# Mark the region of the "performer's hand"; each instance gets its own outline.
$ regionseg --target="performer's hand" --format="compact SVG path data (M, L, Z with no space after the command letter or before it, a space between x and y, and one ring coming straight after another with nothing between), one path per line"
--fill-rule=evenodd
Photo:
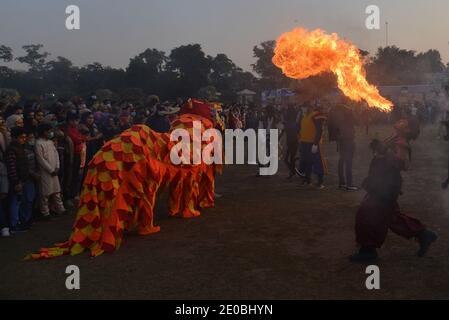
M316 154L318 151L318 145L314 144L312 147L312 154Z

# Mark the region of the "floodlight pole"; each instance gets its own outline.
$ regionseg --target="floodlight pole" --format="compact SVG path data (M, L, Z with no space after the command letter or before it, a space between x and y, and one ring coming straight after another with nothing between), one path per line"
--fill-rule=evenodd
M388 47L388 39L389 41L388 36L389 36L388 32L389 30L388 29L389 25L387 21L385 24L386 24L386 47Z

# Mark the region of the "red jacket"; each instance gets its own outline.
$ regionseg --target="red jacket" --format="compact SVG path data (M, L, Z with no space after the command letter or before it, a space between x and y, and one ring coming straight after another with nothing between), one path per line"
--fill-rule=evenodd
M83 143L86 141L86 137L80 133L80 131L75 127L68 127L66 131L66 133L71 139L74 145L74 153L76 154L80 154L82 150Z

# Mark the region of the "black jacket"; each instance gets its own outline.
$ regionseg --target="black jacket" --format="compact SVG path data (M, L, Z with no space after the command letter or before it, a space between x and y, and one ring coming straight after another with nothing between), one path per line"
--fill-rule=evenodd
M31 180L30 170L29 163L25 149L25 146L13 141L8 148L6 152L6 164L8 173L8 177L11 185L12 186Z

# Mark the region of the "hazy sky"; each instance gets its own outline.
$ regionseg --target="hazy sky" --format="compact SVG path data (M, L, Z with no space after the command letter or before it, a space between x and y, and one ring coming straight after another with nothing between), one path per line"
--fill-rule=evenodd
M439 49L445 63L449 61L449 0L252 0L45 0L0 0L0 43L12 47L16 56L22 55L21 45L41 42L54 58L59 55L69 58L77 65L82 65L95 61L115 67L126 67L130 58L148 48L156 48L169 53L172 48L183 44L200 43L207 54L225 53L242 68L249 70L253 62L252 47L263 41L275 39L283 32L299 25L311 29L319 27L329 32L335 32L352 41L361 48L374 52L377 47L385 45L385 21L389 22L389 42L404 48L418 50ZM65 28L65 7L71 4L79 5L81 13L81 30L69 31ZM381 12L382 30L367 30L365 26L365 8L372 4L379 5Z

